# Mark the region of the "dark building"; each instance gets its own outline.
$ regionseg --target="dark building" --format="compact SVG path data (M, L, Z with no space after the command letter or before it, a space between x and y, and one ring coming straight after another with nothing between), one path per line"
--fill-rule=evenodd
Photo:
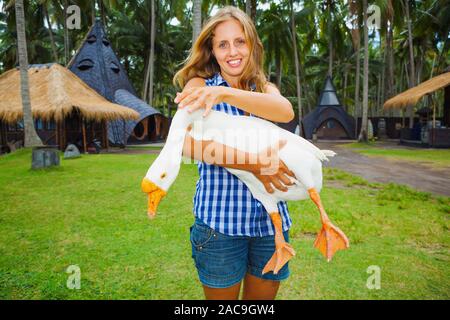
M315 133L318 139L354 139L355 135L355 121L353 117L346 113L337 96L335 88L329 75L326 79L325 86L320 96L317 107L311 112L304 117L302 121L304 137L307 139L312 139L313 134Z
M138 98L136 92L129 79L125 70L112 48L106 34L101 22L97 20L90 29L84 41L78 50L76 54L69 63L68 68L91 87L108 100L115 103L131 108L138 112L141 116L135 121L112 121L108 123L108 136L110 141L114 144L119 145L123 145L127 143L149 142L158 138L164 138L167 125L167 119L157 110L149 105L144 101Z

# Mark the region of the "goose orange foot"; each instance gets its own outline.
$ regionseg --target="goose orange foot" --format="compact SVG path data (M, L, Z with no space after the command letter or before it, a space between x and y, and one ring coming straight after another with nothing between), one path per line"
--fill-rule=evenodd
M286 242L283 235L282 228L282 224L281 215L277 212L271 212L269 215L271 219L274 226L275 236L275 252L270 259L263 269L262 274L269 273L267 272L273 271L274 274L277 274L280 269L294 256L295 256L295 252L291 245Z
M285 242L285 240L277 236L276 235L275 240L276 250L268 262L263 269L262 274L269 273L267 272L273 271L274 274L277 274L280 269L295 255L295 251L289 243Z
M349 241L345 234L337 227L332 224L331 222L327 221L322 226L322 228L317 237L314 243L314 247L315 247L324 255L329 263L336 252L336 251L349 248Z

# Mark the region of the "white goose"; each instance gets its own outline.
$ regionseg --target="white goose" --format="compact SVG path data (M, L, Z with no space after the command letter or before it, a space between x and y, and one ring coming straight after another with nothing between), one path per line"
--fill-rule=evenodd
M263 274L270 271L276 274L295 254L295 250L283 239L281 217L278 211L277 202L285 200L300 200L311 198L318 208L321 216L322 227L314 243L329 262L337 250L349 248L349 241L342 231L331 223L320 200L319 193L322 187L322 161L336 154L332 151L319 149L305 139L279 127L272 123L261 118L245 116L236 116L212 110L207 117L202 117L204 110L200 110L190 113L184 108L177 111L172 121L168 136L165 144L159 155L152 164L142 182L142 190L148 194L148 214L151 219L155 216L157 206L175 180L179 172L185 135L187 131L195 140L211 140L255 155L282 140L286 140L286 144L278 153L279 157L295 175L296 179L289 177L294 184L285 192L275 189L274 193L268 193L261 182L250 172L236 169L224 168L240 179L247 186L254 197L261 202L270 216L275 228L275 239L276 251L263 269Z

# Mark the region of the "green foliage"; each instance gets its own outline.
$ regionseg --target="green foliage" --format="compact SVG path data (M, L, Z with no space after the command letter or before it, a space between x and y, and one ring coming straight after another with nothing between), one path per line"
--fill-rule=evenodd
M332 1L330 12L323 1L304 0L294 2L297 39L300 67L300 81L303 88L302 101L305 115L314 108L328 70L329 42L333 42L333 80L343 104L351 114L356 114L354 97L356 72L355 62L356 54L352 46L351 31L346 24L349 14L348 1ZM173 99L177 90L172 83L173 76L185 59L191 47L192 29L192 12L188 1L161 0L156 2L156 26L154 106L167 114L169 108L174 110ZM94 15L106 23L106 28L111 44L123 63L134 86L141 95L145 77L150 46L150 0L136 1L97 0ZM259 1L255 23L266 52L264 68L272 82L279 83L282 94L296 103L296 80L294 67L290 7L287 1ZM450 2L443 0L411 1L411 13L417 76L422 81L427 80L431 74L438 75L449 63L448 21L450 14ZM52 26L59 63L64 64L64 20L63 1L49 0L26 0L25 13L29 63L47 63L53 61L49 35L43 8L47 10ZM383 89L379 88L379 83L388 77L382 73L386 66L386 31L387 1L377 0L373 3L381 8L381 38L375 33L370 33L369 50L369 116L378 114L385 99L386 84L381 83ZM409 61L405 18L400 1L393 1L394 39L393 45L396 92L401 92L408 87L404 67ZM4 10L0 14L0 73L17 66L14 6L6 10L7 1L3 1ZM81 10L81 30L68 30L70 58L83 40L92 22L92 0L75 0L68 3L78 5ZM245 1L202 1L203 21L216 9L225 5L236 5L245 10ZM438 109L442 104L443 94L436 93Z

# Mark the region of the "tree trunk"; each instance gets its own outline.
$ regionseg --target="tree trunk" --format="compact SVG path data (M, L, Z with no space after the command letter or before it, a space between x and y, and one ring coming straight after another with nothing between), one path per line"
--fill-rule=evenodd
M153 106L153 93L154 73L154 56L155 34L155 28L156 26L155 21L156 17L155 12L155 0L151 0L151 27L150 52L149 69L150 67L149 74L149 98L148 102L150 106Z
M246 0L246 9L245 11L248 16L251 17L251 14L252 4L251 0Z
M409 83L409 88L411 88L415 86L415 77L416 73L415 72L414 53L413 48L412 29L412 25L410 17L409 5L408 0L402 0L402 3L404 8L406 19L407 19L408 35L409 56L410 60ZM409 124L409 128L412 128L413 126L414 115L413 110L414 106L410 105L412 106L408 106Z
M282 65L280 48L278 47L276 48L275 57L276 79L276 84L279 90L281 90L282 71Z
M193 45L195 41L201 32L202 18L201 10L202 2L201 0L194 0L193 3L193 34L192 43Z
M96 2L95 0L91 2L91 21L93 25L95 23L96 15Z
M24 134L24 147L31 147L42 146L43 144L35 130L31 107L28 72L28 63L26 39L25 28L24 7L23 0L15 0L15 7L16 18L17 38L20 72L21 95L23 110Z
M367 142L368 124L368 91L369 69L369 61L368 38L367 13L367 0L363 0L363 13L364 21L363 25L364 35L364 61L363 70L364 74L363 87L363 104L362 121L361 130L358 139L360 141Z
M373 117L374 116L377 116L381 114L381 95L382 79L383 75L380 76L382 77L378 77L377 90L376 108L375 112L372 112Z
M332 38L333 40L332 31L332 21L331 6L331 2L332 1L328 0L328 26L329 46L329 65L328 74L332 79L333 63L333 43Z
M144 82L142 88L142 97L141 95L142 100L147 101L148 91L149 73L149 67L150 49L148 53L148 55L143 59L145 59L144 74Z
M106 29L106 19L105 8L104 4L102 0L99 0L100 11L102 22Z
M295 16L294 11L293 2L294 1L290 0L291 10L291 24L292 40L294 52L295 69L296 75L297 100L298 114L299 135L301 136L302 134L302 116L303 118L302 111L302 100L301 102L302 95L300 81L299 63L297 47L296 30Z
M357 131L359 107L360 80L360 32L359 19L357 18L353 20L353 26L351 32L353 45L355 52L356 61L355 84L354 110L353 111L356 123L355 126L355 137L357 137L358 133ZM351 0L349 4L350 6L350 11L353 17L356 17L358 14L358 7L359 5L357 1Z
M256 22L256 18L257 6L257 1L255 0L251 0L251 17L254 22Z
M386 101L394 96L395 92L394 83L394 63L393 40L393 17L394 11L392 3L392 0L388 0L387 21L386 25L387 29L385 42L386 41L385 47L386 49L386 60L385 83L385 88L383 100Z
M348 110L346 102L347 91L348 79L348 70L346 66L344 73L344 81L343 96L343 100L342 102L344 106L345 111L348 112Z
M49 34L52 51L54 61L57 62L58 62L58 58L56 46L50 21L48 14L47 8L46 7L46 3L44 3L42 4L43 12L47 25L48 25L48 29L47 29Z
M354 102L355 108L354 112L356 121L358 121L359 112L360 108L360 96L359 98L360 92L360 44L359 41L357 45L356 56L356 71L355 78L356 76L355 83L355 97ZM357 130L357 126L356 125L355 130ZM357 133L355 133L356 137Z
M67 24L67 12L68 4L67 0L64 0L64 19L63 23L64 29L64 52L65 54L64 59L64 63L66 67L69 61L69 54L70 50L69 45L69 38Z

